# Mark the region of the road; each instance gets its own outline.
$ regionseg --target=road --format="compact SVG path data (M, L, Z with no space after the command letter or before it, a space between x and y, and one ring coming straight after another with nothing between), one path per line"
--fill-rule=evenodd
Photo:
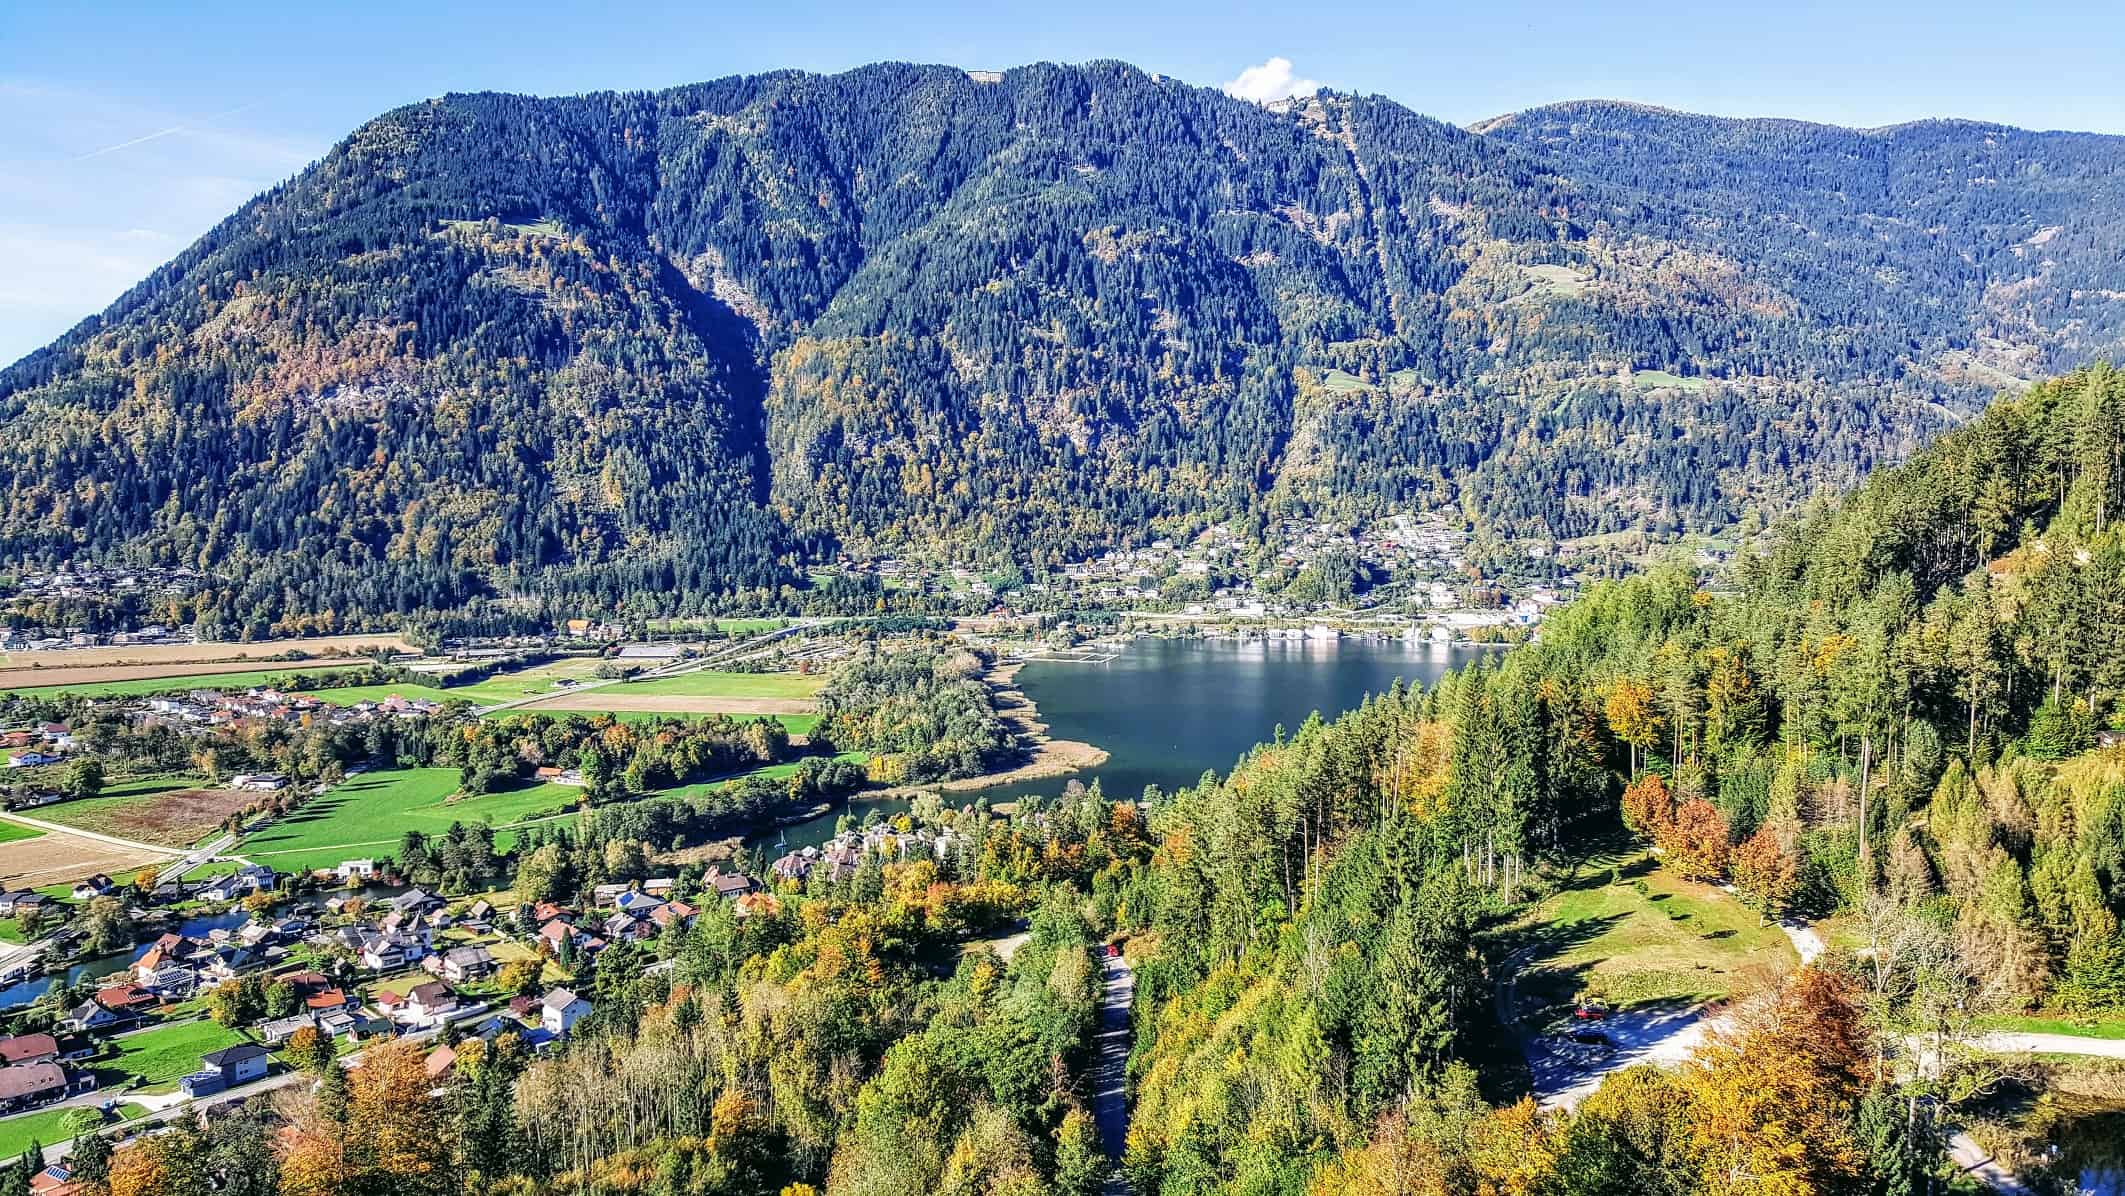
M234 845L237 836L225 833L208 843L195 849L176 862L167 866L158 874L157 883L168 883L179 879L187 873L211 860L214 856Z
M1097 1059L1093 1072L1093 1113L1106 1154L1115 1165L1104 1190L1110 1194L1126 1193L1129 1189L1118 1168L1125 1150L1129 1123L1126 1072L1131 1047L1132 1015L1135 984L1133 969L1118 955L1102 959L1102 992L1100 1000L1100 1027L1096 1041Z
M1951 1137L1949 1144L1949 1154L1959 1171L2008 1196L2029 1196L2031 1190L2011 1173L2001 1166L1966 1133L1959 1132Z

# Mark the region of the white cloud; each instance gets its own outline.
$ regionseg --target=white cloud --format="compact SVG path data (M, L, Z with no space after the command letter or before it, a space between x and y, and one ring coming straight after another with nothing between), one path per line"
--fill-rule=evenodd
M1259 103L1264 103L1297 95L1310 95L1323 86L1319 81L1295 76L1293 63L1287 58L1275 55L1262 63L1243 69L1236 78L1224 84L1223 89L1228 95Z

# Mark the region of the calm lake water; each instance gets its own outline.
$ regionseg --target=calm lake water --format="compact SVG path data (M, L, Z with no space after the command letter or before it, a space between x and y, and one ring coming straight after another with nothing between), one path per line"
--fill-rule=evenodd
M1219 640L1146 638L1130 641L1107 663L1029 662L1018 675L1018 685L1036 702L1053 738L1087 741L1110 752L1107 764L1075 776L1016 783L983 791L997 801L1028 794L1056 795L1072 780L1098 780L1109 797L1136 799L1149 784L1169 791L1195 782L1206 769L1224 773L1251 746L1270 739L1280 724L1289 734L1317 709L1327 718L1357 706L1367 694L1387 690L1397 679L1426 684L1494 649L1411 643L1398 640ZM763 836L761 844L816 845L831 836L841 809L830 815ZM905 803L856 800L845 807L860 820L872 807L894 812Z
M2110 1107L2079 1110L2063 1118L2052 1130L2051 1140L2059 1155L2054 1171L2059 1178L2074 1177L2081 1196L2125 1196L2125 1109Z

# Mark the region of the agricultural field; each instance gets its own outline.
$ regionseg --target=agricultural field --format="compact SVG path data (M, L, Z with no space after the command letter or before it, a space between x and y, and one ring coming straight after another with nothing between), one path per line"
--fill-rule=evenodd
M810 699L824 686L824 676L789 673L740 673L703 670L626 684L615 688L624 693L696 697L763 699Z
M249 662L254 666L294 652L313 658L335 655L355 655L380 650L406 654L419 650L400 636L366 634L282 639L266 641L144 645L117 645L87 648L17 652L2 658L9 667L81 668L120 665L180 665L213 662Z
M790 625L789 619L773 617L754 618L688 619L666 619L649 621L648 626L653 633L697 630L712 626L719 633L730 636L748 635L781 629Z
M1525 960L1518 987L1522 995L1561 1005L1584 992L1619 1007L1658 1002L1698 1002L1726 996L1745 969L1772 961L1796 961L1791 945L1778 926L1762 926L1757 914L1717 888L1684 880L1652 865L1649 858L1633 855L1602 859L1582 869L1576 881L1540 904L1511 930L1508 945Z
M251 1040L245 1034L206 1020L157 1027L113 1039L118 1052L115 1058L95 1060L91 1065L98 1074L101 1089L124 1084L149 1092L174 1090L177 1080L199 1068L202 1054Z
M32 837L0 842L0 886L67 892L73 883L98 872L114 876L128 876L146 864L166 862L178 853L124 846L65 831L46 831ZM31 830L15 822L14 827Z
M189 691L195 689L245 689L261 686L293 674L326 675L367 667L365 663L292 662L277 666L249 662L154 666L120 666L80 669L0 669L0 692L11 691L33 696L71 694L93 697L127 697Z
M165 776L132 779L110 785L97 797L69 801L37 810L35 817L74 828L171 848L187 848L212 834L231 814L239 813L259 795L230 789L202 788L198 778Z
M451 696L485 705L559 693L554 684L558 679L580 682L596 679L597 670L604 661L595 657L580 657L551 661L525 669L497 674L485 680L466 685L449 687L447 691Z
M574 809L582 793L579 787L545 784L451 801L459 787L459 771L448 768L415 768L377 771L356 775L265 829L246 837L239 849L243 857L286 871L332 867L345 860L390 853L408 829L439 836L454 822L469 824L487 822L498 829ZM497 834L497 845L506 845L513 837Z
M788 673L741 673L701 671L603 687L582 693L562 694L521 708L536 712L552 712L661 714L806 715L815 711L815 695L825 682L823 676Z

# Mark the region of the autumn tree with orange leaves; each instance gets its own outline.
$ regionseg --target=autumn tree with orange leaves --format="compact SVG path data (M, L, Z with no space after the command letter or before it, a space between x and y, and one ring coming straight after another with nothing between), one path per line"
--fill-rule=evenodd
M1799 884L1800 868L1795 834L1792 829L1767 822L1733 852L1731 876L1737 895L1766 921L1781 917Z
M1673 821L1656 831L1656 842L1669 866L1685 878L1703 881L1716 881L1724 875L1730 853L1728 825L1716 808L1702 799L1693 799L1677 807Z

